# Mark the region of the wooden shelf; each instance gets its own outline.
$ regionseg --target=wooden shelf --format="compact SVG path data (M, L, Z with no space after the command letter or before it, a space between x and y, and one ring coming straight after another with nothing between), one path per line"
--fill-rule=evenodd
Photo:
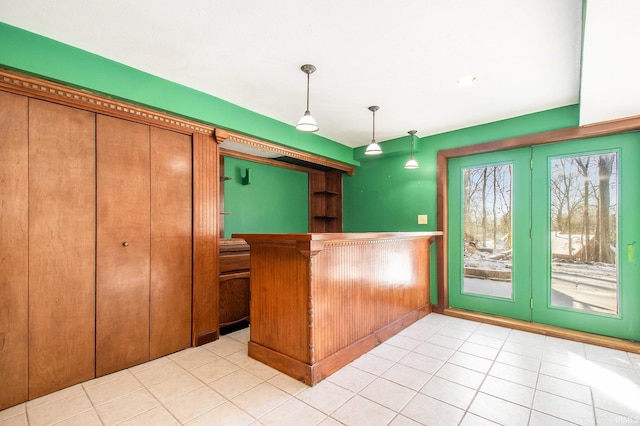
M319 172L309 174L309 232L316 232L321 233L328 232L333 233L338 232L342 232L342 172Z

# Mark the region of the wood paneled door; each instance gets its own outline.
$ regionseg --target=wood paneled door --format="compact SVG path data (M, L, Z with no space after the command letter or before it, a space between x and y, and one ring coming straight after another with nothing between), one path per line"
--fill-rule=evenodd
M218 145L212 127L7 70L0 70L0 410L194 345L207 343L218 338L218 213Z
M100 376L147 361L149 357L150 215L150 179L149 126L106 116L97 115L97 200L96 349L96 376Z
M190 346L191 339L192 211L191 187L192 181L191 138L185 135L115 118L97 115L97 253L96 296L96 376L102 376Z
M0 91L0 263L0 383L0 410L28 399L28 159L28 97Z
M150 359L154 359L190 346L191 342L192 261L192 145L190 136L151 127L150 137L151 159L151 263L150 290Z
M29 398L31 399L94 377L95 334L94 329L95 301L95 117L93 113L31 98L29 110L29 349Z

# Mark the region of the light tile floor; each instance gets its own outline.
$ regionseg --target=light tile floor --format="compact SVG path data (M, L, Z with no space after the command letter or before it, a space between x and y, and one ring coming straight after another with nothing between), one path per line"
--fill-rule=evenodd
M311 388L247 356L248 329L235 332L207 345L189 349L119 372L83 383L0 412L0 425L175 425L179 424L194 425L447 425L617 425L640 424L640 355L434 314L430 314Z

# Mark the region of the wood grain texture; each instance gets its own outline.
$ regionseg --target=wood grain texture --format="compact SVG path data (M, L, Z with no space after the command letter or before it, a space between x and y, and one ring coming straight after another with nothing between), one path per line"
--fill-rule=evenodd
M219 262L219 266L220 272L218 281L219 285L219 327L222 328L248 321L250 316L250 261L249 246L244 240L238 239L222 239L219 248L220 253Z
M440 232L426 233L300 234L234 234L234 237L243 238L251 245L251 336L249 344L249 355L311 385L337 370L429 312L429 246Z
M436 175L437 183L437 227L447 235L448 225L448 159L440 153L443 151L439 151L437 155L437 171ZM448 285L444 285L448 282L448 238L440 238L437 242L437 299L438 303L433 308L435 312L442 313L448 306Z
M218 258L218 239L219 231L218 208L219 172L218 145L213 137L201 134L193 134L193 307L192 342L194 346L206 343L218 338L218 307L219 299L217 282L219 273Z
M319 361L358 340L362 339L412 311L428 304L429 282L429 241L425 239L380 240L327 243L322 251L313 258L313 275L311 285L313 289L313 321L321 326L314 329L315 358Z
M220 296L219 309L219 323L220 328L235 324L244 321L248 321L250 316L250 274L248 270L244 272L221 274L219 280L219 292Z
M252 321L251 332L251 341L306 364L312 364L312 358L310 331L309 305L311 294L311 260L299 252L295 244L286 242L270 243L257 243L247 240L251 247L251 296L250 309Z
M309 173L309 232L316 233L337 233L342 232L343 216L342 207L342 172L330 171L326 172L315 172Z
M27 400L28 396L28 101L26 97L0 91L0 280L0 384L0 410Z
M39 100L30 100L29 141L29 399L93 378L94 374L95 331L94 327L95 295L95 114Z
M151 252L150 293L149 304L150 308L149 357L154 359L191 346L192 250L192 145L190 136L151 127L150 132L151 176Z
M96 375L100 376L144 362L149 359L149 293L150 271L150 176L149 126L106 116L97 115L97 227L96 318Z
M220 274L225 273L237 271L249 270L250 266L250 258L247 245L247 253L224 253L221 247L220 266Z
M277 153L281 156L289 157L309 163L320 165L327 168L347 173L350 177L353 175L355 167L341 162L305 152L292 149L285 146L276 144L248 136L218 128L215 131L216 140L221 143L226 140L236 143L243 144L256 149Z

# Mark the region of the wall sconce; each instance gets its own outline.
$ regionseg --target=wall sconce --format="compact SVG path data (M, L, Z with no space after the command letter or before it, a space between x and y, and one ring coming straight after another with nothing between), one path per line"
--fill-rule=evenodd
M411 136L411 151L409 160L407 162L404 167L406 169L417 169L419 166L417 162L414 158L413 156L414 142L415 135L417 132L416 130L412 130L408 132Z
M307 89L306 106L306 110L304 114L297 124L296 129L300 131L307 132L315 132L319 130L319 128L315 120L311 115L309 108L309 84L310 74L316 70L315 66L310 64L306 64L301 66L301 70L307 75Z
M246 168L245 170L245 174L243 177L241 174L241 184L244 185L248 185L251 183L251 179L250 168Z
M382 154L382 150L378 143L376 143L375 138L375 111L379 110L379 106L371 106L367 108L373 113L373 126L372 139L365 151L365 155L377 155Z

